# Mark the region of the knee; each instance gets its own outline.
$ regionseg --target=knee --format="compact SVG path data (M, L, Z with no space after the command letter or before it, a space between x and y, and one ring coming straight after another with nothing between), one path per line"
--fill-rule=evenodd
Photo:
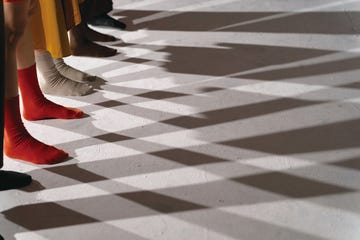
M15 47L17 44L19 40L23 35L25 30L25 24L23 25L20 24L16 26L6 26L6 43L11 47Z

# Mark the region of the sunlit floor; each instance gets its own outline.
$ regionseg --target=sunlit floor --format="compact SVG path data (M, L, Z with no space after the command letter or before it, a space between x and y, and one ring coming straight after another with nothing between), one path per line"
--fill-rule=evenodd
M360 2L356 0L292 0L288 1L280 0L116 0L113 16L122 18L130 27L122 32L110 29L97 29L123 39L111 44L122 54L106 59L72 57L66 60L69 64L97 75L96 92L84 97L48 97L60 104L82 108L88 115L80 120L50 120L25 123L31 133L39 139L69 152L72 159L64 163L52 166L37 166L5 158L5 168L30 173L36 181L31 186L22 190L0 192L0 232L6 239L43 240L83 239L162 240L226 240L230 239L259 240L323 240L327 239L360 240Z

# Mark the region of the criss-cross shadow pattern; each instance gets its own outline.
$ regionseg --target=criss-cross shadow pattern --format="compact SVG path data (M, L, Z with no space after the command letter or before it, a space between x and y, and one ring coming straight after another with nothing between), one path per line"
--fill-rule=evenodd
M359 52L360 4L356 0L336 1L291 1L269 0L241 1L233 0L175 1L115 0L112 15L127 23L129 28L125 31L100 28L95 29L115 36L123 40L109 44L122 53L114 57L103 59L72 57L65 59L70 65L98 76L93 93L84 97L61 97L47 96L53 101L83 109L87 116L76 120L48 120L33 122L25 121L25 125L37 139L68 151L72 159L64 163L50 166L37 166L5 158L5 167L33 175L34 183L29 187L19 190L0 192L0 233L7 239L52 239L115 239L138 240L160 239L217 240L262 240L266 239L327 240L360 239L360 209L357 203L360 199L360 56Z

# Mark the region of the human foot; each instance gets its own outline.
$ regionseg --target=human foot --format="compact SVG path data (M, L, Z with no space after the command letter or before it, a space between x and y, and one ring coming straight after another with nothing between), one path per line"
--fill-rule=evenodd
M86 27L84 33L86 38L91 41L108 42L114 41L119 40L113 36L101 33L94 30L88 27Z
M5 99L5 113L4 136L4 152L8 157L18 159L36 164L52 164L56 163L61 162L68 158L68 154L65 152L52 146L43 143L37 140L31 136L25 128L23 123L21 119L19 107L19 96L8 98Z
M88 74L72 67L68 65L64 62L63 58L53 58L54 63L56 68L62 76L63 76L74 81L84 83L94 81L96 77Z
M61 96L80 96L88 94L92 89L88 84L76 82L62 75L57 69L51 56L49 52L44 52L40 54L36 54L36 58L37 68L39 72L39 76L40 84L41 89L44 93L49 94Z
M117 50L107 47L98 44L90 41L86 41L82 43L75 46L71 46L72 53L74 56L78 56L97 57L108 57L113 56L117 54Z
M45 97L41 91L39 85L36 72L36 66L35 64L29 68L18 70L18 79L19 87L21 94L23 106L23 115L25 119L30 120L37 120L54 118L65 119L70 119L79 118L83 115L82 111L78 109L65 107L52 102Z

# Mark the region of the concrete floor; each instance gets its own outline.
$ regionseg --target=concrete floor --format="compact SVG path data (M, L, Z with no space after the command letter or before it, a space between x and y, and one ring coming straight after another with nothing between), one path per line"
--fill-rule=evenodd
M233 239L256 240L323 240L327 239L360 240L360 0L181 0L116 0L113 15L124 19L129 25L129 30L122 32L106 29L100 30L115 35L123 40L112 44L122 54L106 59L72 57L66 60L70 64L99 76L95 93L85 97L48 97L62 104L82 108L89 115L79 120L50 120L25 123L32 134L41 140L67 150L73 158L62 164L51 166L36 166L5 158L5 168L31 173L35 181L28 189L0 192L0 233L9 239L43 240L83 239L162 240L228 240Z

